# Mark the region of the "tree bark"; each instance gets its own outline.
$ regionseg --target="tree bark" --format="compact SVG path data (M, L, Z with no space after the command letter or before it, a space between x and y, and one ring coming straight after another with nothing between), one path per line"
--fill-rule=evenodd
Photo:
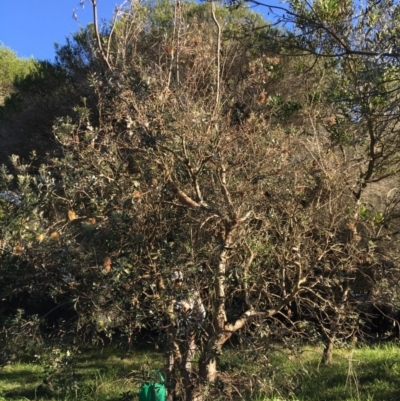
M182 358L181 365L180 369L182 376L184 399L186 401L191 401L198 400L197 396L195 397L196 393L196 389L198 385L196 378L192 370L192 366L197 348L195 337L195 333L189 333L188 338L184 340L184 342L182 345Z
M344 314L344 306L348 296L349 288L345 288L341 297L341 304L340 308L336 310L336 316L332 320L330 334L326 333L326 338L325 347L322 358L322 363L326 365L331 364L332 360L332 356L334 347L334 343L341 327L342 318Z
M168 401L172 401L176 398L177 390L178 379L177 374L177 367L181 365L182 361L182 357L177 343L175 338L174 327L171 326L168 330L167 335L167 347L166 374L167 400Z
M231 337L232 333L224 332L213 336L210 338L206 345L203 349L200 357L199 366L199 376L202 383L212 383L216 381L217 375L217 357L221 352L223 344Z
M330 365L332 362L332 358L334 346L335 336L331 337L328 337L326 342L325 344L325 348L323 352L322 361L322 363L326 365Z

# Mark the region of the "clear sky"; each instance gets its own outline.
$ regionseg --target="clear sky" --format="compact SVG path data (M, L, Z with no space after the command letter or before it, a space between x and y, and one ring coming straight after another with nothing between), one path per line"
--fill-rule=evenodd
M65 44L65 38L74 32L78 31L80 26L84 26L91 21L92 14L89 3L86 3L84 9L79 8L79 0L0 0L0 42L7 47L12 49L17 52L19 57L34 57L38 59L54 60L54 43L57 42L61 44ZM99 18L111 19L116 4L118 4L118 0L98 0ZM72 17L75 8L80 22L75 21Z
M16 51L19 57L33 57L37 59L54 61L54 43L64 44L67 36L79 30L80 26L86 26L87 23L92 21L92 11L89 3L86 3L83 10L79 5L80 0L0 0L0 43ZM111 20L116 5L122 3L122 0L98 0L99 19ZM280 0L260 0L264 3L275 5L280 5ZM267 9L261 8L256 10L262 12L268 20ZM75 21L72 17L74 8L79 20Z

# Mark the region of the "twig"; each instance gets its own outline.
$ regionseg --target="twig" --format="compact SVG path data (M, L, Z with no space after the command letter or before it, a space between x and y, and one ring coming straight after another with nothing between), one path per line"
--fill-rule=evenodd
M217 87L216 100L215 111L218 110L219 106L220 98L220 64L221 42L221 27L216 17L215 10L215 1L213 0L211 2L211 10L213 19L216 25L218 30L217 43Z

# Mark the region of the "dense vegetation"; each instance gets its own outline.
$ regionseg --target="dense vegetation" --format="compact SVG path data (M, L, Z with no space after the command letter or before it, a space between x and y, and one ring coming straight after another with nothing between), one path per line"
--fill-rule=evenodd
M291 348L307 343L324 344L323 363L331 364L333 346L356 338L367 341L398 336L399 274L396 264L398 249L399 93L398 2L386 0L369 2L320 0L311 3L291 0L284 16L278 14L273 25L239 4L147 2L120 6L110 24L101 28L96 19L96 1L90 1L95 21L56 49L56 63L36 62L27 71L8 75L1 113L1 132L18 140L4 141L7 154L0 172L0 248L2 316L1 364L46 353L51 347L73 354L81 344L113 342L128 351L138 339L150 338L165 351L170 363L165 369L170 399L178 397L188 400L215 399L219 386L218 365L227 342L253 351L253 363L264 364L272 343ZM174 300L189 298L199 293L208 314L186 337L175 327L183 318L173 306ZM257 372L242 380L242 387L257 391ZM184 286L173 287L170 276L176 268L184 275ZM192 343L196 343L196 361L188 360ZM0 58L0 69L7 68L7 58Z
M17 57L16 53L9 49L1 45L0 50L0 103L3 103L5 98L11 94L13 90L15 81L19 79L23 79L27 75L34 69L34 59L21 59Z

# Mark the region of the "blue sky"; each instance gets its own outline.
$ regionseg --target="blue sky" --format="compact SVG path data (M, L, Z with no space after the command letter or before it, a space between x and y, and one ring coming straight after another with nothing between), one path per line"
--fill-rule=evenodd
M54 60L54 42L64 44L66 37L91 21L92 15L90 4L86 3L84 9L79 8L79 0L0 0L0 43L16 51L19 57L33 57L37 59ZM99 19L111 19L116 5L123 2L116 0L98 0ZM280 5L279 0L263 0L263 2L273 5ZM75 8L80 22L76 21L71 17ZM265 13L266 9L262 8L261 10Z
M80 26L84 26L91 21L92 14L89 3L85 4L84 10L79 7L79 0L0 0L0 42L7 47L12 49L17 52L19 57L34 57L38 59L42 59L53 60L54 54L54 43L57 42L61 44L65 43L65 38L74 32L78 31ZM119 0L98 0L99 17L109 19L112 17L115 6ZM80 22L75 21L72 17L73 11L75 8Z

